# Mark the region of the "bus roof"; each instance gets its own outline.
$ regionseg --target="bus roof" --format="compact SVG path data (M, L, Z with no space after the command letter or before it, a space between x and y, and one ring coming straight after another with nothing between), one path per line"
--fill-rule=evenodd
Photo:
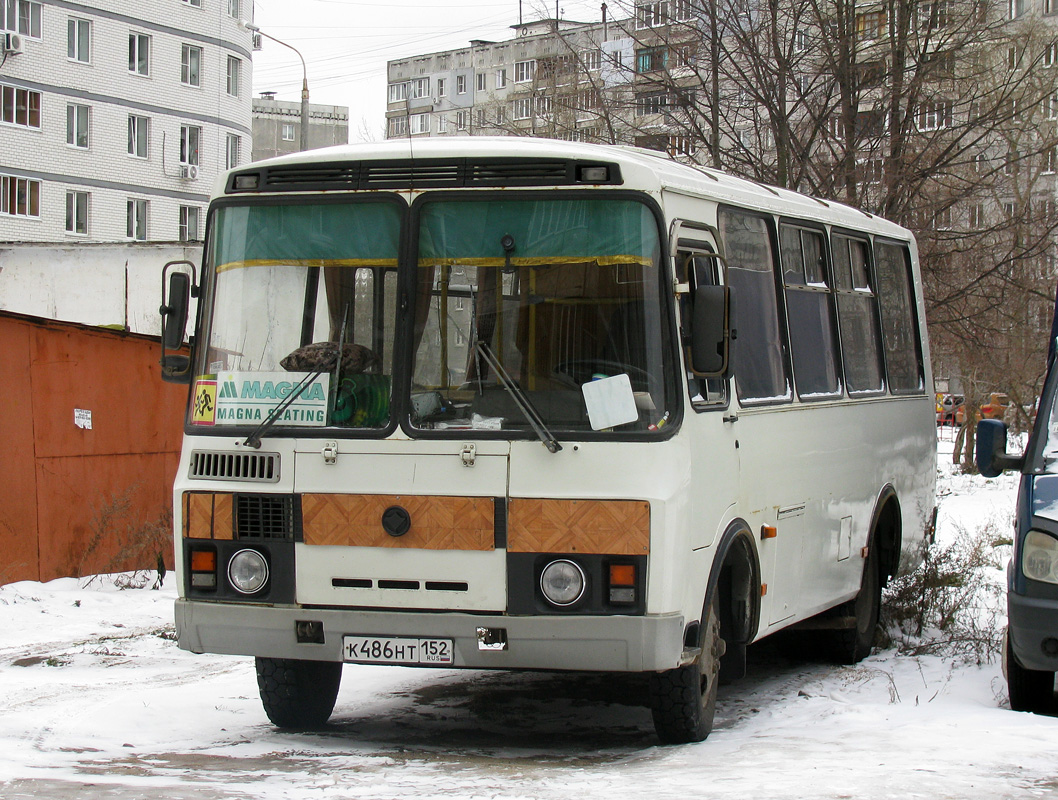
M233 172L242 172L251 167L331 163L345 161L391 161L417 159L447 159L558 158L606 161L620 165L624 187L656 193L670 191L770 212L821 221L904 240L913 239L910 231L885 219L838 202L818 198L736 177L708 167L684 164L670 159L660 152L630 146L578 143L549 139L501 136L485 137L454 136L416 139L393 139L382 142L329 147L291 154L236 168Z

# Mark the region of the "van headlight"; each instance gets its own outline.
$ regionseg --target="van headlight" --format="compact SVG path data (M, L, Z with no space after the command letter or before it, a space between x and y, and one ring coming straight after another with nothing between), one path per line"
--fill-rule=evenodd
M1021 564L1022 572L1030 579L1054 584L1058 584L1058 539L1036 530L1031 530L1025 539L1021 557Z
M583 569L573 561L563 559L550 562L542 571L540 578L540 586L543 596L553 605L563 607L573 605L583 596L586 586L586 578Z
M267 582L269 574L268 564L264 556L259 551L251 549L243 549L234 554L229 562L227 571L230 584L237 591L243 594L253 594L261 590Z

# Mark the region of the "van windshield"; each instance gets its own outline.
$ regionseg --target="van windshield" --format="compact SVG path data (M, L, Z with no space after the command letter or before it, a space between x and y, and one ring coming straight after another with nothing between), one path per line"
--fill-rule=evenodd
M532 424L520 407L519 397L537 412L547 428L556 431L646 432L663 427L671 416L673 376L661 298L660 249L657 221L644 204L628 199L504 199L493 196L486 199L438 199L421 204L417 220L418 249L411 391L411 425L422 430L530 431Z

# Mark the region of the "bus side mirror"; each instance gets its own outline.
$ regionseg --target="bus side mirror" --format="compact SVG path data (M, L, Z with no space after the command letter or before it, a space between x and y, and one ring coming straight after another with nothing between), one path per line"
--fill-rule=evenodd
M1011 456L1006 454L1007 438L1007 427L1005 423L999 420L987 419L979 422L976 429L976 440L975 461L982 476L989 478L997 477L1005 470L1021 470L1024 465L1024 456Z
M730 289L726 286L702 285L695 289L694 294L690 352L691 370L697 377L718 378L726 376L729 368L730 315L731 305Z
M163 269L163 299L159 310L161 315L161 357L162 377L164 381L175 383L189 383L191 359L189 355L171 354L166 351L178 350L184 345L184 336L189 314L190 298L197 295L193 282L193 275L178 271L169 272L170 267L177 265L189 265L194 271L194 265L186 260L167 263ZM165 277L168 273L168 291L166 291Z

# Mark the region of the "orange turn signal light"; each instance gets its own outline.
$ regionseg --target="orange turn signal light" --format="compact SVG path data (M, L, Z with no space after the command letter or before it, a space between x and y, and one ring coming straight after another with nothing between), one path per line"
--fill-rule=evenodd
M211 550L191 550L191 570L194 572L214 572L216 568L216 552Z
M635 586L635 565L610 564L609 569L609 582L611 586Z

